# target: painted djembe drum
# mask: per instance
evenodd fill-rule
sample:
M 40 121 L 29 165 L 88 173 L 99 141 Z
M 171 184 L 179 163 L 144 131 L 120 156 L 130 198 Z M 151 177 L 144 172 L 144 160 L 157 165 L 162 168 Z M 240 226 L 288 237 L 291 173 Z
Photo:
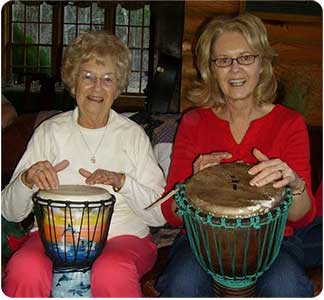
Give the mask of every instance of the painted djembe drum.
M 213 277 L 215 296 L 220 297 L 250 297 L 255 295 L 255 285 L 257 278 L 266 271 L 277 257 L 283 237 L 288 212 L 291 202 L 291 193 L 288 188 L 280 189 L 274 189 L 271 184 L 259 188 L 250 186 L 249 181 L 254 177 L 248 174 L 248 170 L 252 165 L 241 163 L 233 163 L 216 165 L 198 172 L 183 184 L 178 185 L 178 191 L 175 197 L 179 207 L 178 214 L 183 216 L 185 226 L 191 248 L 196 258 L 205 271 Z
M 105 246 L 107 238 L 115 201 L 114 196 L 104 189 L 96 187 L 79 185 L 61 185 L 58 189 L 48 190 L 41 190 L 33 196 L 34 209 L 42 242 L 47 256 L 53 261 L 53 278 L 52 297 L 91 297 L 90 280 L 91 265 L 100 254 Z

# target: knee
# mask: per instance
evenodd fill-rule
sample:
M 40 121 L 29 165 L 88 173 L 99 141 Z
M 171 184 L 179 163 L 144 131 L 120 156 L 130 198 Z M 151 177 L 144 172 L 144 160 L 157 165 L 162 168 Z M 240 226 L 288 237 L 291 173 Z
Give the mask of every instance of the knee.
M 12 256 L 7 265 L 6 270 L 7 275 L 14 279 L 16 277 L 25 282 L 30 282 L 47 281 L 45 280 L 51 281 L 52 277 L 52 263 L 50 259 L 44 255 L 33 253 L 29 253 L 27 257 L 24 255 L 18 252 Z
M 104 262 L 100 261 L 92 266 L 91 277 L 91 282 L 97 286 L 100 285 L 107 286 L 107 282 L 110 282 L 111 285 L 117 285 L 122 286 L 126 284 L 131 278 L 139 280 L 138 276 L 139 278 L 138 272 L 136 266 L 133 262 L 126 259 L 122 257 L 115 256 L 114 259 L 110 259 L 109 261 Z
M 313 289 L 313 285 L 311 281 L 305 276 L 293 277 L 284 277 L 280 278 L 279 276 L 275 276 L 273 279 L 268 281 L 261 284 L 257 283 L 256 292 L 257 297 L 314 297 Z
M 184 252 L 184 255 L 177 261 L 175 257 L 171 260 L 166 269 L 159 279 L 157 283 L 156 287 L 160 292 L 162 297 L 214 297 L 211 277 L 205 272 L 199 264 L 194 256 L 190 252 L 187 256 Z
M 15 257 L 12 257 L 8 264 L 6 268 L 6 275 L 3 280 L 3 291 L 7 296 L 12 297 L 49 297 L 52 285 L 52 272 L 51 263 L 48 261 L 48 265 L 40 263 L 35 263 L 35 261 L 29 261 L 28 257 L 23 260 L 19 259 L 15 260 Z
M 287 255 L 284 260 L 283 258 L 275 262 L 273 266 L 258 279 L 256 287 L 256 292 L 258 297 L 313 297 L 313 285 L 310 279 L 306 275 L 304 271 L 303 267 L 296 263 L 291 259 Z

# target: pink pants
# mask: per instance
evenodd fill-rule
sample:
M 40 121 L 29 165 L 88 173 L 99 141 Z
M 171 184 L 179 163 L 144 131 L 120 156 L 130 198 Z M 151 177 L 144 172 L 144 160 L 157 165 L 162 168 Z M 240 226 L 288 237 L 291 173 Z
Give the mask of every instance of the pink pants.
M 102 253 L 93 264 L 91 271 L 91 292 L 93 297 L 142 297 L 140 282 L 141 277 L 153 267 L 157 257 L 157 250 L 156 246 L 152 241 L 150 235 L 142 239 L 131 235 L 125 235 L 112 238 L 107 243 Z M 10 297 L 49 297 L 52 286 L 52 262 L 45 254 L 38 232 L 33 232 L 31 236 L 23 245 L 12 257 L 8 263 L 6 270 L 6 275 L 3 281 L 3 292 Z

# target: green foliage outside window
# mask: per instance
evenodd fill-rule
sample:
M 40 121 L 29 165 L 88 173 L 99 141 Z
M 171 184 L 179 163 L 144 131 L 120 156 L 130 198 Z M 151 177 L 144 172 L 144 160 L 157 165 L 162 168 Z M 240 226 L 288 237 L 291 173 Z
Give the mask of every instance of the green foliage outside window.
M 13 42 L 15 45 L 12 50 L 12 62 L 13 66 L 24 66 L 24 58 L 26 54 L 26 63 L 29 66 L 33 66 L 36 68 L 38 67 L 37 54 L 38 46 L 32 46 L 25 48 L 18 45 L 21 44 L 27 44 L 31 45 L 35 43 L 29 35 L 24 36 L 24 32 L 21 30 L 17 24 L 13 24 Z M 39 67 L 49 67 L 51 63 L 50 54 L 43 49 L 39 49 Z M 26 53 L 24 52 L 26 48 Z

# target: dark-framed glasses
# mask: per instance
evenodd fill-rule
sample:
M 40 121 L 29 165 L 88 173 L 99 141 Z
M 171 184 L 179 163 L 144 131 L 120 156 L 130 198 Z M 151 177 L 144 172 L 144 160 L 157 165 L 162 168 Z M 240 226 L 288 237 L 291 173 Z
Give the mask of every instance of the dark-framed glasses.
M 223 57 L 210 60 L 218 67 L 227 67 L 232 65 L 233 63 L 233 61 L 237 61 L 238 64 L 243 65 L 249 65 L 254 63 L 255 62 L 255 58 L 259 56 L 260 55 L 243 55 L 236 58 L 227 57 Z
M 81 71 L 79 75 L 76 76 L 79 77 L 81 79 L 82 83 L 88 86 L 93 86 L 96 84 L 97 80 L 100 80 L 102 85 L 107 88 L 112 86 L 114 84 L 115 80 L 114 74 L 113 73 L 109 73 L 102 75 L 104 76 L 99 76 L 92 72 L 88 71 Z

